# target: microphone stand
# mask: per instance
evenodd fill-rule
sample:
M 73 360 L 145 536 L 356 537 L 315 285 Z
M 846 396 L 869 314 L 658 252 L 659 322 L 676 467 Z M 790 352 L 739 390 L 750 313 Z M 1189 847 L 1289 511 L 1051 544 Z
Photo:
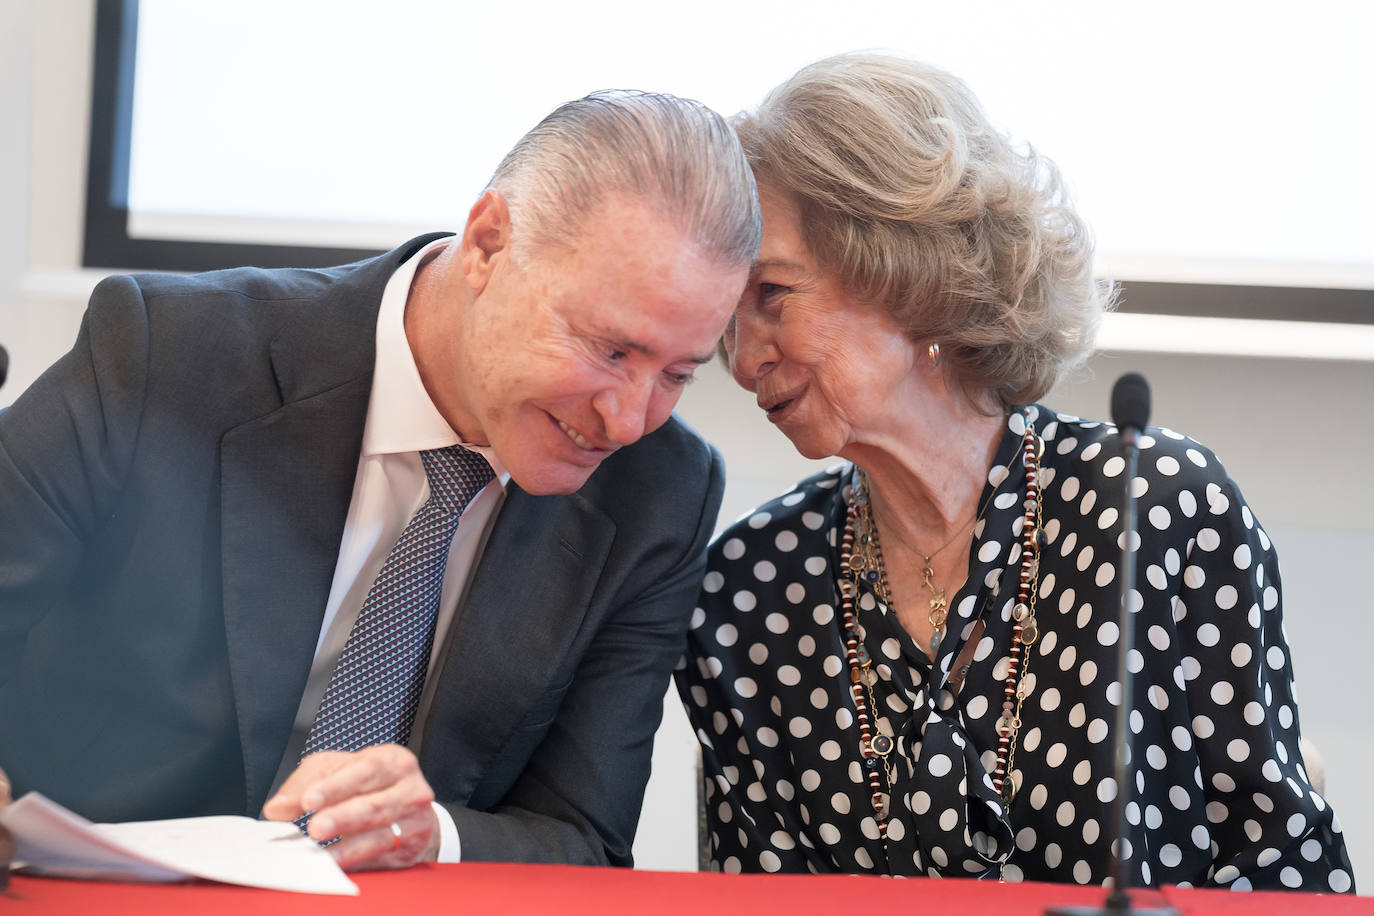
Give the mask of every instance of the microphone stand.
M 1123 527 L 1120 568 L 1122 573 L 1118 614 L 1118 642 L 1117 667 L 1122 691 L 1115 718 L 1115 778 L 1117 789 L 1111 810 L 1109 835 L 1115 838 L 1113 860 L 1112 888 L 1102 906 L 1058 906 L 1046 909 L 1047 916 L 1178 916 L 1177 911 L 1169 906 L 1133 907 L 1129 892 L 1129 861 L 1126 808 L 1134 789 L 1134 781 L 1131 777 L 1133 757 L 1129 720 L 1133 693 L 1129 659 L 1134 633 L 1128 599 L 1135 586 L 1137 524 L 1136 503 L 1133 486 L 1138 466 L 1138 437 L 1146 421 L 1147 413 L 1138 419 L 1139 427 L 1114 416 L 1119 428 L 1125 462 L 1122 508 Z M 1117 413 L 1118 390 L 1122 387 L 1123 377 L 1113 390 L 1113 414 Z M 1144 392 L 1143 398 L 1148 399 L 1148 390 L 1142 377 L 1136 376 Z

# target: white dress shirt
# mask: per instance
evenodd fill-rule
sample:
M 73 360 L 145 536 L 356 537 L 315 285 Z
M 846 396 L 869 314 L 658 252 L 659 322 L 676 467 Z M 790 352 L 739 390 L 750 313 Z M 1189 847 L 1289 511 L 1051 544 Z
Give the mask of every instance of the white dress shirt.
M 489 447 L 464 444 L 440 414 L 424 388 L 406 337 L 403 321 L 408 294 L 417 268 L 453 241 L 451 237 L 434 241 L 397 268 L 384 291 L 376 328 L 376 360 L 358 467 L 331 589 L 307 685 L 295 718 L 292 738 L 278 772 L 278 785 L 294 770 L 334 668 L 373 583 L 405 526 L 430 493 L 419 451 L 461 444 L 485 456 L 496 476 L 464 509 L 450 548 L 441 594 L 428 673 L 411 738 L 414 746 L 431 703 L 437 659 L 490 528 L 503 502 L 510 475 Z M 441 835 L 438 862 L 460 861 L 460 842 L 452 816 L 435 802 Z

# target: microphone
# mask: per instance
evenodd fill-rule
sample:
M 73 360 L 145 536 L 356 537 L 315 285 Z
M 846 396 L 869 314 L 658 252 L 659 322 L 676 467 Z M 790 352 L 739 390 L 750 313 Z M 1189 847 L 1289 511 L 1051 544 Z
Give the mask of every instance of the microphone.
M 1111 393 L 1110 406 L 1112 422 L 1118 427 L 1124 441 L 1128 441 L 1133 445 L 1137 435 L 1143 431 L 1148 422 L 1150 411 L 1150 391 L 1147 381 L 1140 373 L 1132 372 L 1121 376 L 1114 385 Z
M 7 375 L 8 365 L 8 355 L 3 346 L 0 346 L 0 386 L 3 386 Z
M 1123 528 L 1121 537 L 1120 590 L 1118 625 L 1117 681 L 1121 686 L 1121 701 L 1116 710 L 1114 733 L 1116 794 L 1112 804 L 1109 835 L 1114 841 L 1113 886 L 1102 907 L 1055 907 L 1046 911 L 1053 916 L 1119 916 L 1124 913 L 1139 916 L 1177 916 L 1177 911 L 1167 906 L 1133 907 L 1127 889 L 1129 883 L 1127 821 L 1125 812 L 1135 785 L 1127 757 L 1133 758 L 1129 725 L 1132 697 L 1131 674 L 1127 662 L 1134 641 L 1129 599 L 1136 580 L 1135 550 L 1138 538 L 1136 506 L 1132 486 L 1138 463 L 1138 440 L 1148 423 L 1151 403 L 1149 384 L 1139 372 L 1123 374 L 1114 384 L 1110 398 L 1111 420 L 1118 429 L 1126 466 L 1122 479 Z

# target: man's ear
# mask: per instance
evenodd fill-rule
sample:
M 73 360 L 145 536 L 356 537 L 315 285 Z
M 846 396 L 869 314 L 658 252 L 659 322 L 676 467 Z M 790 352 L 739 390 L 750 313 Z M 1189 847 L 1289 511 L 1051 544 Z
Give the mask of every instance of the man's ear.
M 474 296 L 480 295 L 490 280 L 499 262 L 509 257 L 509 249 L 511 242 L 511 224 L 509 208 L 503 196 L 495 189 L 488 189 L 471 208 L 461 241 L 460 254 L 463 275 Z

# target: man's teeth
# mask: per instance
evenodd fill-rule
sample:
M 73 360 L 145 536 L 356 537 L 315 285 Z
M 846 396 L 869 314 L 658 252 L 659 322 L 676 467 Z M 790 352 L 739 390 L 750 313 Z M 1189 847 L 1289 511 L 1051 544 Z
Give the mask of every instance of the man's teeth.
M 592 442 L 588 440 L 575 430 L 559 419 L 558 425 L 561 430 L 581 448 L 594 451 L 595 447 Z

